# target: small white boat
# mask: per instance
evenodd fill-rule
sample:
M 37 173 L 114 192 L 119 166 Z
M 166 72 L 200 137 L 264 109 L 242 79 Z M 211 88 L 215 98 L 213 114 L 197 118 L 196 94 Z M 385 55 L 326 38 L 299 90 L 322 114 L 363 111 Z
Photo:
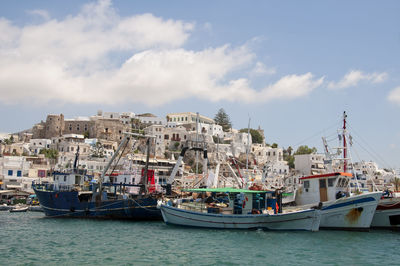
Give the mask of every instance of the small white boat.
M 217 207 L 221 205 L 210 205 L 202 203 L 179 201 L 173 207 L 170 201 L 166 203 L 161 203 L 160 207 L 165 223 L 170 224 L 185 226 L 209 228 L 234 229 L 255 229 L 257 228 L 271 230 L 295 230 L 318 231 L 320 220 L 320 211 L 316 209 L 294 210 L 290 212 L 284 211 L 278 207 L 282 203 L 278 203 L 274 197 L 274 192 L 266 191 L 258 191 L 239 189 L 224 188 L 220 189 L 193 189 L 188 191 L 197 192 L 210 192 L 226 194 L 229 200 L 226 207 Z
M 375 228 L 388 229 L 393 229 L 400 230 L 400 198 L 394 198 L 385 198 L 380 200 L 376 209 L 371 225 L 371 227 Z
M 9 212 L 26 212 L 28 209 L 28 207 L 15 207 L 17 208 L 10 209 Z

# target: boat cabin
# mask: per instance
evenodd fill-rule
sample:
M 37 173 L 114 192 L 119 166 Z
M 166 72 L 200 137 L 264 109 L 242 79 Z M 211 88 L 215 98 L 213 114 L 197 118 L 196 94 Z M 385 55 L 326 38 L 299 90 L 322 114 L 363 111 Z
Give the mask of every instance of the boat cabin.
M 325 174 L 309 176 L 299 178 L 301 185 L 297 191 L 296 198 L 296 205 L 303 205 L 312 204 L 320 202 L 324 202 L 334 200 L 343 196 L 348 192 L 349 181 L 353 176 L 351 173 L 338 172 L 334 173 Z
M 93 176 L 85 174 L 87 173 L 85 172 L 55 172 L 53 173 L 54 181 L 54 186 L 58 188 L 67 188 L 67 187 L 88 185 L 91 180 L 92 180 Z

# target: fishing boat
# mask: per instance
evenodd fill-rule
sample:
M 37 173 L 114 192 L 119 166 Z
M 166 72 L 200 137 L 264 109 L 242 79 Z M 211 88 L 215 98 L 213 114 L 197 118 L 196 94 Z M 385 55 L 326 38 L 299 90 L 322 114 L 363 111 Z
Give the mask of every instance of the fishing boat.
M 320 229 L 326 229 L 357 230 L 362 231 L 369 230 L 370 226 L 382 192 L 371 192 L 359 194 L 350 194 L 348 187 L 348 183 L 353 177 L 351 173 L 338 172 L 336 173 L 331 173 L 304 177 L 300 178 L 301 184 L 296 196 L 296 202 L 297 206 L 313 204 L 319 204 L 321 209 L 321 218 Z
M 148 170 L 150 143 L 152 136 L 143 136 L 147 138 L 147 161 L 143 172 L 141 184 L 134 184 L 103 182 L 106 174 L 112 163 L 118 155 L 122 147 L 126 145 L 132 135 L 136 136 L 139 134 L 129 133 L 125 133 L 125 136 L 97 182 L 84 172 L 77 171 L 76 167 L 79 154 L 78 151 L 74 163 L 74 170 L 70 173 L 59 173 L 64 176 L 65 180 L 70 179 L 77 181 L 73 184 L 69 185 L 49 184 L 33 183 L 32 187 L 46 216 L 51 217 L 97 218 L 105 219 L 109 218 L 114 219 L 145 220 L 162 220 L 161 211 L 157 207 L 157 200 L 162 196 L 149 186 L 149 182 L 153 177 L 154 172 Z M 139 194 L 134 194 L 128 193 L 128 187 L 139 187 Z
M 371 225 L 372 228 L 387 229 L 400 230 L 400 198 L 396 197 L 385 197 L 380 200 L 376 209 Z
M 348 168 L 347 157 L 346 113 L 344 111 L 343 118 L 343 128 L 341 138 L 343 141 L 343 158 L 341 159 L 343 172 L 332 172 L 323 174 L 307 176 L 299 178 L 300 182 L 299 188 L 296 195 L 296 205 L 300 205 L 319 204 L 321 211 L 321 219 L 320 228 L 328 229 L 355 230 L 364 231 L 369 229 L 382 192 L 369 192 L 363 193 L 360 191 L 351 191 L 350 184 L 357 181 L 352 173 L 347 172 Z M 327 145 L 324 143 L 327 154 L 328 152 Z
M 281 196 L 277 195 L 272 191 L 260 191 L 231 188 L 219 188 L 215 189 L 192 189 L 186 191 L 196 193 L 210 193 L 216 197 L 209 196 L 203 200 L 195 199 L 181 199 L 175 202 L 170 200 L 158 203 L 165 223 L 175 225 L 206 228 L 235 229 L 258 229 L 256 228 L 271 230 L 293 230 L 318 231 L 320 220 L 320 211 L 317 209 L 301 209 L 289 211 L 282 210 Z

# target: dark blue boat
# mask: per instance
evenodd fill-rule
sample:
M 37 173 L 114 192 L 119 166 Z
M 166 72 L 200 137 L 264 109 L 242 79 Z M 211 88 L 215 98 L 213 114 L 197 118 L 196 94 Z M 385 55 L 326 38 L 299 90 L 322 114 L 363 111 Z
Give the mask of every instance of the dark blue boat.
M 121 148 L 128 143 L 130 135 L 138 135 L 133 133 L 126 133 L 125 137 L 104 170 L 98 182 L 82 185 L 83 182 L 93 181 L 84 171 L 77 170 L 77 163 L 79 156 L 79 146 L 77 150 L 73 171 L 67 174 L 63 174 L 65 178 L 70 178 L 75 181 L 73 185 L 45 184 L 39 184 L 33 183 L 32 187 L 36 194 L 46 216 L 51 217 L 99 218 L 104 219 L 154 220 L 162 220 L 161 212 L 157 207 L 157 201 L 161 198 L 161 194 L 150 193 L 148 186 L 149 176 L 148 166 L 151 136 L 147 136 L 147 156 L 146 165 L 142 177 L 141 185 L 103 183 L 107 171 L 118 154 Z M 140 193 L 136 195 L 125 193 L 127 186 L 140 186 Z
M 86 218 L 115 219 L 146 220 L 162 220 L 161 211 L 157 207 L 157 201 L 160 195 L 127 195 L 123 197 L 110 193 L 103 192 L 103 196 L 101 201 L 98 192 L 97 194 L 90 191 L 72 191 L 57 190 L 54 186 L 47 184 L 32 184 L 32 187 L 36 194 L 46 216 L 51 217 L 63 217 Z

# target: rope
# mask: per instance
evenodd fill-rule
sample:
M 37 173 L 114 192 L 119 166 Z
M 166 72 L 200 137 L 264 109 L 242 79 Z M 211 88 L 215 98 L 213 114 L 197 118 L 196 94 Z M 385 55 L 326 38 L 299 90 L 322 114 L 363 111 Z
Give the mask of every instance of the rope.
M 352 132 L 354 132 L 359 139 L 365 143 L 374 154 L 372 154 L 367 150 L 357 141 L 357 142 L 360 146 L 362 148 L 370 155 L 375 159 L 379 159 L 376 161 L 381 161 L 383 164 L 384 165 L 388 166 L 393 169 L 393 167 L 392 167 L 369 145 L 356 131 L 351 125 L 348 126 L 351 128 Z

